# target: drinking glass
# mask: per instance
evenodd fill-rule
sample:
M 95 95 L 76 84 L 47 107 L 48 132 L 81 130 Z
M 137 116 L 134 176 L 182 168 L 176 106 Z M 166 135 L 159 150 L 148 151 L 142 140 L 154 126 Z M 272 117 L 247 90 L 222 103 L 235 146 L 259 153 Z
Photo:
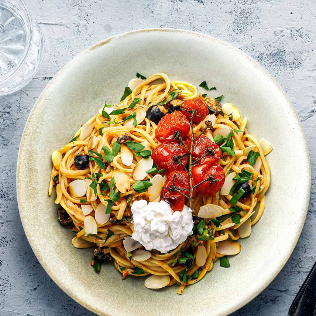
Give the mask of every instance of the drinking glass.
M 38 27 L 33 21 L 23 0 L 0 0 L 0 95 L 4 95 L 12 93 L 20 89 L 30 82 L 37 71 L 41 60 L 42 52 L 42 36 Z

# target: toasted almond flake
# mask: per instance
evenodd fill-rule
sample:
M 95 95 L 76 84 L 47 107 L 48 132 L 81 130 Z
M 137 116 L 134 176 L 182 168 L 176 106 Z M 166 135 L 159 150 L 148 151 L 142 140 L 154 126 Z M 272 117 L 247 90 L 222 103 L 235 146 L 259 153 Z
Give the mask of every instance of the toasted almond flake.
M 196 259 L 196 265 L 200 267 L 204 266 L 205 263 L 207 258 L 207 252 L 204 246 L 203 245 L 199 245 L 197 248 Z
M 97 146 L 98 142 L 98 140 L 96 136 L 92 135 L 89 140 L 88 143 L 87 148 L 88 146 L 88 150 L 91 150 Z
M 106 206 L 104 204 L 100 203 L 97 207 L 95 211 L 95 219 L 98 224 L 102 225 L 108 221 L 110 217 L 110 214 L 106 214 Z
M 142 180 L 148 175 L 146 171 L 152 168 L 153 164 L 153 160 L 151 157 L 146 159 L 144 158 L 140 159 L 136 166 L 133 173 L 133 178 L 136 180 Z
M 225 137 L 229 134 L 231 129 L 226 126 L 221 126 L 223 127 L 218 128 L 214 131 L 213 136 L 214 137 L 218 134 L 219 134 L 224 137 Z
M 87 185 L 85 181 L 86 180 L 78 179 L 71 182 L 68 187 L 70 194 L 74 197 L 81 197 L 85 195 L 87 191 Z
M 250 236 L 251 232 L 251 220 L 250 218 L 248 219 L 240 226 L 239 225 L 238 232 L 240 237 L 242 238 L 246 238 Z
M 89 124 L 84 124 L 81 128 L 80 137 L 79 135 L 79 140 L 83 141 L 84 140 L 91 134 L 93 129 L 93 125 Z
M 125 249 L 127 252 L 131 252 L 136 249 L 140 247 L 142 245 L 137 241 L 132 238 L 133 237 L 127 236 L 126 236 L 123 241 L 123 245 Z
M 89 214 L 93 211 L 93 207 L 90 205 L 81 205 L 81 207 L 82 211 L 85 216 Z
M 94 247 L 95 245 L 94 243 L 87 241 L 81 238 L 77 238 L 76 235 L 72 240 L 72 245 L 76 248 L 81 248 L 79 249 L 86 248 Z
M 271 143 L 266 140 L 267 139 L 262 138 L 259 143 L 262 149 L 264 155 L 268 155 L 272 150 L 273 148 Z
M 60 151 L 57 150 L 53 152 L 52 155 L 52 161 L 54 166 L 58 171 L 59 169 L 59 167 L 62 160 L 62 153 L 61 155 Z
M 216 118 L 215 114 L 209 114 L 209 116 L 208 114 L 204 120 L 204 122 L 209 121 L 211 122 L 213 126 L 214 126 L 216 119 Z
M 154 201 L 159 197 L 160 197 L 161 192 L 164 182 L 164 181 L 163 177 L 159 174 L 155 175 L 150 181 L 153 185 L 152 186 L 148 188 L 149 200 L 150 201 Z
M 105 144 L 105 141 L 102 136 L 98 135 L 100 136 L 99 143 L 97 148 L 97 152 L 100 153 L 102 149 Z
M 131 165 L 133 161 L 133 152 L 124 144 L 122 144 L 121 147 L 121 159 L 124 165 L 128 166 L 132 166 Z
M 116 170 L 114 172 L 113 170 L 113 175 L 115 183 L 116 186 L 121 193 L 126 193 L 130 188 L 130 178 L 124 173 L 120 171 Z
M 97 234 L 97 224 L 95 220 L 92 216 L 89 215 L 84 218 L 84 222 L 85 236 L 92 234 Z
M 166 287 L 170 282 L 170 277 L 167 275 L 152 275 L 145 280 L 144 285 L 149 289 L 158 289 Z
M 239 109 L 232 103 L 224 103 L 222 106 L 222 112 L 227 115 L 231 115 L 233 116 L 233 120 L 239 120 L 241 116 L 240 115 Z
M 258 147 L 254 145 L 250 146 L 249 146 L 243 149 L 243 155 L 248 156 L 249 152 L 252 151 L 256 151 L 254 150 Z
M 221 254 L 222 255 L 235 255 L 239 253 L 241 249 L 241 247 L 239 243 L 238 242 L 230 241 L 225 241 L 217 243 L 217 253 Z
M 148 260 L 151 257 L 151 253 L 149 251 L 141 250 L 137 250 L 132 253 L 132 259 L 137 260 L 135 261 L 140 261 L 140 262 Z
M 94 202 L 92 201 L 96 201 L 97 197 L 94 193 L 93 189 L 90 186 L 92 182 L 90 179 L 85 179 L 85 181 L 87 185 L 87 194 L 86 192 L 87 201 Z
M 221 189 L 221 194 L 224 195 L 229 195 L 229 193 L 233 185 L 235 184 L 236 180 L 233 180 L 233 179 L 236 175 L 236 173 L 234 172 L 232 172 L 226 176 L 225 181 Z
M 139 85 L 143 82 L 143 80 L 139 78 L 135 78 L 133 79 L 128 83 L 128 87 L 132 90 L 133 90 Z
M 257 159 L 255 165 L 253 167 L 256 172 L 259 172 L 262 165 L 262 161 L 260 157 L 258 158 Z
M 201 206 L 197 216 L 201 218 L 211 218 L 218 217 L 222 215 L 224 210 L 223 208 L 217 205 L 211 204 L 207 204 L 203 206 Z
M 139 108 L 134 112 L 136 113 L 136 117 L 137 125 L 141 124 L 144 120 L 146 116 L 146 112 L 143 108 Z M 129 119 L 131 120 L 127 120 L 124 124 L 124 126 L 133 126 L 134 120 L 135 119 Z
M 151 152 L 152 149 L 150 143 L 147 141 L 143 141 L 141 144 L 145 147 L 144 150 L 150 150 Z

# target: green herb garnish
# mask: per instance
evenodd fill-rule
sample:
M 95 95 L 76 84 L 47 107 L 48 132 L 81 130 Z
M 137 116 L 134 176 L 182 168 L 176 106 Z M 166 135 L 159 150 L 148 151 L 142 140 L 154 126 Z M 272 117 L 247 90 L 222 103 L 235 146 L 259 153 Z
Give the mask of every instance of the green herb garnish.
M 80 199 L 80 203 L 87 203 L 87 201 L 88 200 Z
M 247 158 L 247 160 L 251 166 L 254 166 L 258 157 L 260 156 L 260 153 L 258 152 L 254 152 L 256 151 L 251 150 L 248 155 Z
M 232 222 L 236 224 L 239 224 L 240 223 L 241 215 L 239 214 L 234 214 L 232 217 Z
M 179 275 L 180 282 L 181 281 L 184 283 L 188 283 L 189 279 L 189 277 L 186 273 L 186 272 L 185 268 L 184 271 L 183 269 Z
M 158 173 L 162 173 L 166 170 L 164 169 L 162 169 L 158 170 L 158 167 L 155 163 L 152 168 L 146 171 L 148 174 Z
M 103 150 L 105 154 L 105 158 L 108 162 L 112 162 L 115 156 L 119 153 L 121 146 L 118 142 L 114 142 L 114 143 L 112 147 L 112 151 L 106 146 L 103 147 Z
M 115 181 L 113 176 L 110 183 L 110 198 L 111 200 L 116 201 L 120 198 L 120 192 L 116 192 L 114 191 L 115 187 Z
M 131 109 L 136 106 L 136 104 L 140 103 L 142 100 L 141 98 L 135 98 L 132 103 L 127 107 L 130 109 Z
M 215 100 L 220 102 L 222 100 L 223 96 L 223 95 L 216 97 Z
M 221 225 L 220 221 L 214 218 L 210 220 L 212 221 L 210 222 L 213 222 L 216 227 L 219 227 Z
M 135 267 L 132 273 L 132 274 L 137 275 L 145 274 L 144 270 L 142 268 L 136 267 Z
M 203 81 L 199 86 L 207 90 L 211 91 L 212 90 L 216 90 L 216 87 L 213 87 L 209 88 L 206 81 Z
M 142 181 L 140 180 L 136 181 L 132 186 L 132 187 L 135 191 L 139 193 L 144 192 L 151 186 L 152 186 L 152 183 L 147 180 Z
M 245 192 L 241 187 L 236 194 L 234 194 L 230 201 L 231 205 L 234 206 L 235 206 L 238 201 Z
M 104 213 L 109 214 L 111 213 L 111 209 L 114 204 L 112 200 L 108 199 L 105 200 L 108 202 L 106 209 L 106 212 Z M 118 191 L 117 193 L 119 193 Z
M 97 273 L 99 273 L 101 269 L 101 264 L 98 260 L 94 260 L 93 265 L 94 271 Z
M 257 183 L 259 179 L 260 178 L 258 178 L 254 180 L 254 184 L 252 190 L 252 194 L 254 194 L 256 189 Z
M 59 175 L 55 175 L 53 178 L 53 182 L 57 185 L 59 182 Z
M 124 144 L 126 144 L 128 148 L 136 152 L 139 152 L 143 150 L 146 147 L 141 144 L 137 142 L 132 141 L 128 141 Z
M 145 78 L 146 80 L 146 77 L 137 72 L 136 75 L 136 77 L 144 80 Z
M 202 222 L 201 220 L 197 226 L 197 230 L 200 236 L 201 235 L 202 235 L 204 231 L 204 230 L 206 227 L 205 221 L 203 218 Z
M 230 264 L 228 259 L 225 255 L 224 257 L 220 258 L 220 266 L 225 268 L 229 268 L 230 266 Z
M 108 231 L 108 232 L 104 242 L 105 244 L 107 240 L 113 235 L 114 235 L 113 230 L 112 232 L 109 228 Z
M 198 269 L 192 274 L 191 278 L 193 279 L 197 279 L 201 271 Z
M 132 93 L 132 91 L 129 87 L 125 87 L 125 89 L 123 95 L 120 100 L 121 101 L 122 101 L 128 96 Z
M 74 137 L 70 140 L 69 144 L 70 143 L 76 141 L 79 137 L 79 135 L 78 135 Z
M 125 112 L 126 108 L 122 108 L 122 109 L 113 110 L 110 114 L 109 112 L 109 115 L 116 115 L 123 114 Z

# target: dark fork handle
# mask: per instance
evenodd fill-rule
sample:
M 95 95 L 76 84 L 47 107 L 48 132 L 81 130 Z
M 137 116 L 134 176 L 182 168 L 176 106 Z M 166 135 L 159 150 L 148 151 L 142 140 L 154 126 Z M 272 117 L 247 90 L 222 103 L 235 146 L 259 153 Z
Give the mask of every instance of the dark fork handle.
M 290 308 L 288 316 L 316 316 L 316 262 L 312 269 L 301 287 L 294 300 Z

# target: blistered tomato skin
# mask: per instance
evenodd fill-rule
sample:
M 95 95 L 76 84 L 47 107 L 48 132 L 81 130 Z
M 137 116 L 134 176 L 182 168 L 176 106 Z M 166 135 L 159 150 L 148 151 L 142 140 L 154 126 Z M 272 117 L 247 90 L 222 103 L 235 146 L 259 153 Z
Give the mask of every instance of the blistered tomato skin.
M 208 115 L 209 111 L 208 107 L 204 100 L 199 97 L 193 99 L 184 101 L 181 107 L 182 111 L 181 112 L 185 115 L 188 120 L 190 120 L 190 111 L 196 110 L 196 114 L 193 117 L 193 123 L 199 123 L 204 120 L 207 115 Z
M 189 122 L 183 114 L 179 111 L 174 111 L 174 112 L 166 115 L 161 119 L 157 127 L 156 132 L 156 136 L 157 140 L 161 142 L 170 141 L 176 141 L 175 137 L 174 136 L 175 131 L 179 131 L 181 133 L 182 139 L 186 137 L 190 130 L 190 124 Z
M 188 159 L 188 155 L 185 155 L 186 151 L 183 146 L 175 142 L 167 142 L 159 145 L 152 151 L 152 158 L 154 163 L 158 165 L 159 169 L 165 169 L 165 173 L 169 173 L 175 170 L 184 170 L 183 166 L 187 164 Z
M 190 180 L 189 176 L 187 172 L 183 170 L 184 171 L 174 171 L 169 174 L 168 177 L 165 187 L 170 188 L 173 184 L 180 189 L 181 192 L 174 191 L 167 189 L 163 189 L 162 196 L 165 201 L 169 203 L 173 211 L 182 211 L 183 208 L 185 203 L 185 197 L 181 194 L 182 193 L 188 196 L 190 195 Z
M 193 150 L 192 152 L 193 158 L 196 162 L 198 160 L 199 164 L 213 164 L 218 162 L 222 155 L 222 153 L 220 147 L 214 142 L 204 135 L 201 135 L 193 141 Z M 191 142 L 191 137 L 189 137 L 186 141 L 185 143 L 187 148 L 190 150 Z M 198 135 L 194 135 L 195 138 Z M 201 157 L 205 157 L 203 158 L 201 160 Z
M 202 196 L 210 197 L 219 191 L 223 185 L 225 180 L 225 174 L 224 170 L 221 166 L 216 164 L 215 165 L 203 164 L 202 165 L 194 166 L 192 169 L 192 174 L 194 182 L 197 184 L 209 178 L 212 178 L 204 182 L 197 186 L 197 192 Z

